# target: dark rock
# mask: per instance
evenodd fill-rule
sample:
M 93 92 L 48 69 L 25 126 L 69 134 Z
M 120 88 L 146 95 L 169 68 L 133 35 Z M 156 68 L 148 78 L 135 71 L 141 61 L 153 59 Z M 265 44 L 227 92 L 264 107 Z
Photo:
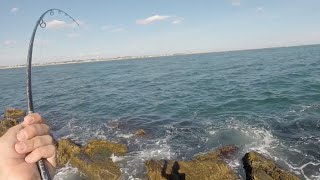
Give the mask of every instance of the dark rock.
M 224 179 L 229 180 L 240 179 L 224 161 L 223 159 L 227 154 L 234 153 L 238 149 L 234 146 L 226 146 L 226 147 L 218 149 L 214 151 L 209 153 L 196 156 L 193 160 L 187 161 L 177 161 L 169 160 L 171 161 L 157 160 L 149 160 L 144 163 L 147 169 L 147 173 L 150 180 L 182 180 L 184 179 L 191 180 L 195 179 L 196 180 L 208 179 L 213 180 L 220 180 Z
M 299 180 L 299 178 L 291 173 L 288 172 L 283 170 L 278 166 L 276 164 L 273 160 L 271 160 L 256 152 L 253 151 L 246 154 L 245 155 L 242 160 L 244 165 L 244 167 L 246 174 L 246 179 L 249 180 Z

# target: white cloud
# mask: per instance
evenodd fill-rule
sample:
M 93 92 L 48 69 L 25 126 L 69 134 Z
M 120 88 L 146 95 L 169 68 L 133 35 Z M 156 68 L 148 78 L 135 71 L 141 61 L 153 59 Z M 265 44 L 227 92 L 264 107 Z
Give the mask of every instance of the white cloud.
M 181 24 L 184 19 L 184 18 L 177 17 L 172 20 L 172 24 Z
M 101 27 L 101 30 L 104 31 L 117 32 L 121 32 L 125 31 L 125 28 L 121 27 L 122 26 L 110 25 L 105 25 Z
M 163 21 L 165 20 L 171 22 L 173 24 L 178 24 L 183 23 L 181 22 L 185 19 L 184 18 L 176 16 L 162 15 L 153 15 L 155 16 L 151 16 L 147 18 L 138 20 L 137 19 L 136 24 L 143 25 L 153 24 L 155 22 L 159 21 Z
M 235 6 L 240 6 L 241 5 L 241 1 L 239 0 L 232 0 L 232 5 Z
M 67 23 L 64 21 L 53 19 L 55 20 L 52 20 L 46 23 L 46 27 L 50 29 L 60 29 L 73 28 L 77 27 L 77 24 L 75 22 L 69 23 Z M 78 21 L 76 22 L 80 25 L 82 25 L 85 23 L 81 21 L 76 20 Z
M 11 13 L 15 13 L 20 9 L 16 7 L 12 8 L 10 11 Z
M 262 7 L 258 7 L 256 8 L 257 12 L 263 12 L 264 10 L 264 8 Z
M 80 33 L 70 33 L 66 34 L 67 37 L 72 38 L 80 37 Z
M 15 40 L 6 40 L 2 43 L 6 46 L 8 46 L 15 45 L 17 42 Z
M 52 29 L 61 29 L 69 27 L 69 25 L 64 21 L 57 20 L 53 20 L 51 21 L 50 21 L 46 23 L 47 27 L 47 28 Z
M 151 16 L 147 18 L 138 20 L 136 22 L 137 24 L 144 25 L 151 24 L 157 21 L 162 21 L 170 18 L 172 16 L 162 15 L 153 15 L 155 16 Z

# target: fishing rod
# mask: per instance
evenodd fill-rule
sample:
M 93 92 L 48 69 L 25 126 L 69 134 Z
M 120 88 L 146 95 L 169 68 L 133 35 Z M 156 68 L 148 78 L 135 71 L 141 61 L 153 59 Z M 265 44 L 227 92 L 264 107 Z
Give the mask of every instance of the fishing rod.
M 34 112 L 33 100 L 32 97 L 31 78 L 31 74 L 32 58 L 34 39 L 39 25 L 42 28 L 46 28 L 46 24 L 44 20 L 43 21 L 44 16 L 48 13 L 52 16 L 54 15 L 56 10 L 59 14 L 63 13 L 63 14 L 68 17 L 79 26 L 79 25 L 76 20 L 67 13 L 59 9 L 49 9 L 42 14 L 36 23 L 35 27 L 34 27 L 32 35 L 30 41 L 27 59 L 27 75 L 26 86 L 27 104 L 28 114 L 30 114 Z M 40 175 L 42 180 L 52 180 L 52 179 L 46 166 L 43 159 L 42 159 L 37 162 L 37 164 Z

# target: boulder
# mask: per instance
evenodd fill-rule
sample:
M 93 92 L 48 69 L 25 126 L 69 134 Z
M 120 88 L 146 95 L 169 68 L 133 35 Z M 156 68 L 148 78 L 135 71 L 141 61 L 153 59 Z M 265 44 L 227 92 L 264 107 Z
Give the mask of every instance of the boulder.
M 4 119 L 0 119 L 0 136 L 1 136 L 6 133 L 7 130 L 12 127 L 18 124 L 20 119 L 24 118 L 25 114 L 26 115 L 24 111 L 20 109 L 11 108 L 7 108 L 5 111 L 4 116 L 5 117 Z
M 4 134 L 5 134 L 8 129 L 20 123 L 16 120 L 12 119 L 2 119 L 4 120 L 0 120 L 0 137 Z
M 271 160 L 256 152 L 252 151 L 253 152 L 246 153 L 244 157 L 242 159 L 244 167 L 246 174 L 246 179 L 249 180 L 299 180 L 299 178 L 291 173 L 286 171 L 282 169 L 272 160 Z
M 218 149 L 212 152 L 206 154 L 202 154 L 197 156 L 192 160 L 186 161 L 177 161 L 169 160 L 171 161 L 159 160 L 149 160 L 144 163 L 147 169 L 147 173 L 150 180 L 185 180 L 183 179 L 191 180 L 195 179 L 214 180 L 224 180 L 222 179 L 231 180 L 240 179 L 233 171 L 224 161 L 224 157 L 230 153 L 234 153 L 238 149 L 234 146 L 226 146 L 226 147 Z
M 4 115 L 6 119 L 11 119 L 18 120 L 22 119 L 26 116 L 26 112 L 20 109 L 11 108 L 7 108 L 5 111 L 5 114 Z
M 76 144 L 72 141 L 69 139 L 62 139 L 64 140 L 60 140 L 57 145 L 57 160 L 59 165 L 63 165 L 67 163 L 74 155 L 80 154 L 81 148 L 80 150 L 80 145 Z
M 90 179 L 102 179 L 100 180 L 109 179 L 116 180 L 121 179 L 121 172 L 119 166 L 111 160 L 110 156 L 113 154 L 120 155 L 124 155 L 127 151 L 127 147 L 124 145 L 111 142 L 103 140 L 93 140 L 83 147 L 75 143 L 69 139 L 63 139 L 58 142 L 58 163 L 60 166 L 66 164 L 68 161 L 73 166 L 77 168 L 82 172 Z
M 125 155 L 128 151 L 127 146 L 122 144 L 119 144 L 107 141 L 99 140 L 91 140 L 83 149 L 84 152 L 91 156 L 94 156 L 99 155 L 104 156 L 104 155 L 109 157 L 113 154 L 118 155 Z
M 146 134 L 146 132 L 142 129 L 138 130 L 135 134 L 137 136 L 145 136 Z
M 233 145 L 229 145 L 221 148 L 219 148 L 211 152 L 199 155 L 198 154 L 195 158 L 200 161 L 212 160 L 213 161 L 225 159 L 230 157 L 230 155 L 232 155 L 237 152 L 239 148 L 237 146 Z

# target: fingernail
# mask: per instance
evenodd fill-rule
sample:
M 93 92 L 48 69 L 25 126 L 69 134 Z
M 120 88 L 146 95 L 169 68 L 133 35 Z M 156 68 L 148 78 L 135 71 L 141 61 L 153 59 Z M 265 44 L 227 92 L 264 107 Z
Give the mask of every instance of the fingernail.
M 31 124 L 35 122 L 34 117 L 30 115 L 28 115 L 27 117 L 26 115 L 25 121 L 29 124 Z
M 19 152 L 24 152 L 26 148 L 26 147 L 25 143 L 20 142 L 16 144 L 16 151 Z
M 32 116 L 30 116 L 29 124 L 30 123 L 31 124 L 35 122 L 35 118 Z
M 21 130 L 17 135 L 17 139 L 20 141 L 24 141 L 26 138 L 26 136 L 23 130 Z

